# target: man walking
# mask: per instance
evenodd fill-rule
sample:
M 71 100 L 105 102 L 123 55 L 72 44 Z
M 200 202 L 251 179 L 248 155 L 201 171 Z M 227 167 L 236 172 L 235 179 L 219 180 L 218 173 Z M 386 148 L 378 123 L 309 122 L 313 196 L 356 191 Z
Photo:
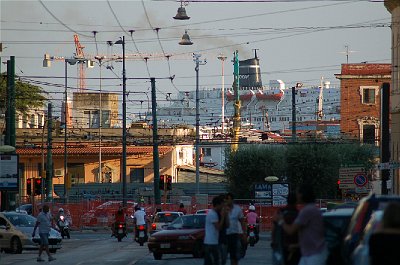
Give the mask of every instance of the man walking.
M 222 228 L 225 222 L 225 218 L 226 214 L 222 212 L 219 219 L 219 214 L 217 214 L 221 212 L 223 206 L 223 196 L 217 196 L 212 199 L 213 208 L 207 213 L 205 225 L 205 236 L 204 240 L 205 256 L 204 265 L 220 265 L 220 257 L 219 252 L 220 254 L 219 241 L 219 232 Z
M 230 257 L 231 265 L 238 265 L 241 258 L 243 258 L 245 251 L 244 244 L 247 244 L 246 226 L 245 222 L 245 218 L 241 208 L 236 204 L 232 203 L 234 199 L 233 194 L 229 193 L 226 196 L 227 204 L 229 208 L 229 226 L 226 231 L 227 236 L 228 248 L 228 252 Z
M 37 227 L 39 227 L 40 245 L 39 250 L 39 254 L 37 260 L 37 262 L 44 262 L 45 260 L 41 258 L 41 255 L 44 250 L 46 252 L 48 257 L 48 261 L 52 261 L 56 259 L 50 255 L 49 248 L 49 241 L 48 239 L 52 224 L 52 217 L 50 213 L 49 212 L 49 206 L 47 205 L 43 205 L 42 211 L 39 213 L 32 235 L 34 238 Z

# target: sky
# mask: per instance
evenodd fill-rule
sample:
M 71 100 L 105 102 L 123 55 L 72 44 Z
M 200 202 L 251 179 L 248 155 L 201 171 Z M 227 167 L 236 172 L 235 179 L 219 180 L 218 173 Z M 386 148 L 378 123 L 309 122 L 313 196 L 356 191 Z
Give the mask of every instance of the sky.
M 238 50 L 240 60 L 253 58 L 255 48 L 260 61 L 263 85 L 268 85 L 269 80 L 281 79 L 289 86 L 301 81 L 305 86 L 319 85 L 321 77 L 338 87 L 340 82 L 333 75 L 340 72 L 340 65 L 346 62 L 346 49 L 349 63 L 390 63 L 391 49 L 390 13 L 386 9 L 383 2 L 357 1 L 297 1 L 293 0 L 279 1 L 215 1 L 211 0 L 183 1 L 189 20 L 173 20 L 181 3 L 167 0 L 121 1 L 114 0 L 104 1 L 14 1 L 1 0 L 0 40 L 3 44 L 3 50 L 0 54 L 2 63 L 14 55 L 16 59 L 16 74 L 40 86 L 49 93 L 49 100 L 57 105 L 63 97 L 65 72 L 63 60 L 53 60 L 49 69 L 42 66 L 43 57 L 45 53 L 55 57 L 72 58 L 75 52 L 74 33 L 78 35 L 87 57 L 106 56 L 100 68 L 97 62 L 94 68 L 85 69 L 87 91 L 106 91 L 122 93 L 122 61 L 106 61 L 114 55 L 122 55 L 122 45 L 114 44 L 120 37 L 125 36 L 126 65 L 128 112 L 130 117 L 146 109 L 151 96 L 149 76 L 156 78 L 158 106 L 166 105 L 168 93 L 172 93 L 171 97 L 179 91 L 194 91 L 196 87 L 196 73 L 192 53 L 200 53 L 207 63 L 199 67 L 199 89 L 221 88 L 222 62 L 216 58 L 221 53 L 228 57 L 224 63 L 225 75 L 225 87 L 231 87 L 233 78 L 233 51 Z M 67 71 L 69 92 L 77 92 L 77 66 L 69 66 Z M 183 46 L 178 44 L 186 29 L 194 45 Z M 143 55 L 132 58 L 139 54 L 148 54 L 156 59 L 143 60 Z M 1 72 L 6 70 L 5 64 L 1 64 Z M 166 61 L 166 55 L 172 55 Z

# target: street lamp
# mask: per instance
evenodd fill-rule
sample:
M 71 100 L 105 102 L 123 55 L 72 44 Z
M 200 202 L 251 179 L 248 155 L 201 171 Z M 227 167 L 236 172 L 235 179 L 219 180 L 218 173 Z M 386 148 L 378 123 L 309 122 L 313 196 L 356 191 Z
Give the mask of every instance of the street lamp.
M 123 130 L 122 135 L 122 196 L 123 206 L 125 207 L 127 202 L 126 199 L 127 194 L 126 179 L 126 79 L 125 58 L 125 38 L 124 36 L 119 40 L 114 43 L 116 44 L 120 44 L 122 45 L 123 55 L 123 73 L 122 71 L 123 77 L 123 96 L 122 109 L 123 113 L 122 130 Z
M 99 109 L 99 156 L 99 167 L 98 178 L 97 182 L 101 182 L 102 180 L 102 138 L 101 134 L 102 122 L 102 63 L 105 58 L 105 56 L 95 56 L 95 59 L 98 60 L 99 68 L 100 68 L 99 83 Z
M 224 100 L 225 96 L 224 91 L 224 61 L 228 58 L 222 53 L 217 57 L 220 61 L 221 59 L 222 69 L 222 87 L 221 91 L 222 115 L 222 120 L 221 127 L 222 135 L 224 135 L 224 118 L 225 120 L 224 113 Z
M 195 149 L 196 169 L 196 194 L 199 194 L 199 181 L 200 177 L 199 170 L 200 164 L 199 157 L 200 159 L 199 146 L 199 125 L 200 121 L 199 104 L 199 65 L 204 65 L 206 64 L 206 60 L 200 60 L 201 54 L 198 54 L 194 53 L 193 55 L 193 59 L 196 64 L 195 68 L 196 74 L 196 130 Z

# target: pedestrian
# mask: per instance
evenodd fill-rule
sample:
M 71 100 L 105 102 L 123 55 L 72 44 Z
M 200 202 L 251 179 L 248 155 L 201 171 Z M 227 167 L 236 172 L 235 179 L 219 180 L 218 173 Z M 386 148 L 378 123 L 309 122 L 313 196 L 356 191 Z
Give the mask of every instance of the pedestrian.
M 206 218 L 205 227 L 204 248 L 205 252 L 204 259 L 204 265 L 220 265 L 220 259 L 219 236 L 219 232 L 222 228 L 225 221 L 226 214 L 221 212 L 223 205 L 223 198 L 220 196 L 215 196 L 212 201 L 213 208 L 208 211 Z M 221 217 L 220 219 L 218 213 L 221 213 Z
M 221 210 L 218 214 L 220 219 L 222 218 L 222 214 L 226 216 L 224 216 L 224 221 L 221 228 L 219 232 L 219 236 L 220 262 L 221 265 L 225 265 L 227 260 L 227 255 L 228 241 L 227 237 L 226 230 L 229 226 L 229 207 L 227 203 L 226 196 L 225 194 L 220 194 L 222 195 L 218 195 L 221 197 L 223 201 L 223 205 Z
M 187 213 L 187 212 L 183 203 L 180 203 L 179 207 L 178 212 L 182 212 L 185 216 Z
M 396 202 L 392 202 L 387 205 L 384 211 L 382 222 L 382 228 L 375 233 L 370 236 L 369 245 L 370 265 L 376 265 L 380 264 L 389 265 L 399 264 L 398 244 L 400 241 L 400 203 Z
M 240 259 L 244 257 L 247 244 L 247 240 L 245 218 L 242 209 L 238 205 L 233 202 L 234 198 L 233 194 L 229 193 L 226 196 L 227 204 L 229 208 L 229 225 L 226 230 L 228 246 L 228 251 L 231 263 L 231 265 L 238 265 Z
M 298 264 L 301 256 L 298 239 L 298 233 L 290 234 L 286 233 L 281 226 L 278 225 L 279 217 L 282 216 L 285 223 L 290 225 L 294 222 L 298 215 L 298 210 L 296 206 L 296 194 L 292 193 L 289 193 L 286 206 L 278 210 L 276 215 L 274 216 L 272 226 L 272 239 L 271 246 L 273 250 L 273 264 L 296 265 Z
M 315 202 L 316 198 L 312 186 L 308 184 L 309 185 L 303 185 L 298 188 L 296 194 L 298 203 L 305 204 L 292 224 L 285 223 L 283 215 L 280 215 L 278 223 L 288 235 L 293 235 L 298 231 L 299 238 L 299 242 L 301 253 L 301 257 L 298 265 L 325 265 L 328 253 L 324 235 L 324 228 L 322 216 L 320 209 L 316 207 Z
M 37 257 L 37 262 L 44 262 L 45 260 L 41 258 L 41 255 L 44 250 L 46 252 L 48 257 L 48 261 L 52 261 L 57 259 L 50 255 L 49 248 L 49 239 L 48 241 L 50 231 L 52 226 L 52 217 L 50 213 L 49 212 L 49 206 L 45 204 L 42 209 L 37 218 L 37 219 L 32 235 L 33 238 L 35 235 L 36 229 L 39 227 L 40 244 L 38 258 Z

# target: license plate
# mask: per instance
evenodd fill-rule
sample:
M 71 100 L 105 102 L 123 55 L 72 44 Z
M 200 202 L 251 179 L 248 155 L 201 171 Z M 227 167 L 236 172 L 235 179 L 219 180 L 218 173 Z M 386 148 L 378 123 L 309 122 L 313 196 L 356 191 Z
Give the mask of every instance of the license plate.
M 255 235 L 254 232 L 250 232 L 250 236 L 254 237 L 253 236 Z
M 120 234 L 124 233 L 123 232 L 123 229 L 119 229 L 118 232 Z
M 144 231 L 139 231 L 139 237 L 144 237 Z
M 167 248 L 170 248 L 170 244 L 168 243 L 164 244 L 160 244 L 160 248 L 165 248 L 163 249 Z

